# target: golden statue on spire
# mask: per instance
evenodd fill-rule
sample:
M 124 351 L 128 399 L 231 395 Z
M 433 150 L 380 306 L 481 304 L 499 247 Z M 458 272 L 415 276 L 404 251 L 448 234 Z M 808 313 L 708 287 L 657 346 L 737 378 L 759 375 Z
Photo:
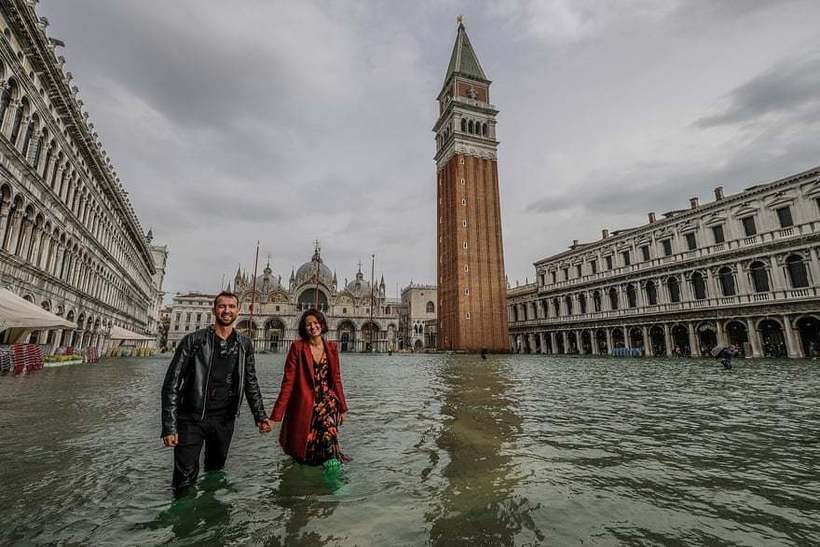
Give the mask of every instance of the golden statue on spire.
M 462 15 L 458 15 L 457 17 L 457 21 L 458 25 L 463 25 L 464 16 Z

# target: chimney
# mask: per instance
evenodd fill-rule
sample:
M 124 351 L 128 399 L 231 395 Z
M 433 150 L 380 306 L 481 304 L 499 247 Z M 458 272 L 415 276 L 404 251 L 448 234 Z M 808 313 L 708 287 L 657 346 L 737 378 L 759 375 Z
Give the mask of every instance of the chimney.
M 722 186 L 719 186 L 714 189 L 715 200 L 719 201 L 720 200 L 724 199 L 724 195 L 723 188 Z
M 605 239 L 609 237 L 609 232 L 607 228 L 603 228 L 602 231 L 602 239 Z
M 691 198 L 690 199 L 690 203 L 691 209 L 696 209 L 698 206 L 699 202 L 699 198 L 696 196 Z
M 571 248 L 574 249 L 578 246 L 579 240 L 575 239 L 574 238 Z
M 652 224 L 656 222 L 656 216 L 655 212 L 649 212 L 648 215 L 648 219 L 650 224 Z

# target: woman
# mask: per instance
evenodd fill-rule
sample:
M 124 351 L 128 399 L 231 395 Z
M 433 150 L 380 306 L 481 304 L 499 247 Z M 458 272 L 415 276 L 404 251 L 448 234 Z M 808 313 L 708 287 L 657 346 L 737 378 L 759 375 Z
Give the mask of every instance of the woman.
M 347 405 L 342 383 L 338 353 L 335 343 L 325 341 L 322 335 L 328 331 L 324 315 L 317 310 L 308 310 L 302 316 L 298 327 L 300 339 L 293 342 L 287 356 L 281 388 L 271 416 L 274 422 L 282 422 L 279 438 L 283 451 L 299 462 L 311 465 L 335 466 L 348 460 L 340 451 L 338 439 L 338 427 L 346 417 Z

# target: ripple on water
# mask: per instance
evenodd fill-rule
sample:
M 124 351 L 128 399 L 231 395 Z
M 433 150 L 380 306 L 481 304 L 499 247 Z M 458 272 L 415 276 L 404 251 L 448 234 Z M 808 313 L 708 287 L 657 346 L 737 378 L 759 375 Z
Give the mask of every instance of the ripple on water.
M 820 534 L 820 477 L 816 469 L 820 456 L 820 369 L 815 362 L 740 362 L 731 373 L 717 369 L 712 361 L 571 359 L 497 355 L 485 361 L 469 356 L 427 355 L 366 356 L 343 354 L 343 372 L 351 410 L 341 438 L 343 451 L 355 459 L 346 467 L 345 481 L 328 484 L 318 469 L 296 465 L 281 454 L 275 435 L 259 436 L 245 410 L 240 418 L 225 471 L 203 476 L 193 496 L 177 500 L 169 498 L 172 451 L 160 447 L 158 397 L 167 359 L 131 360 L 49 369 L 24 377 L 0 376 L 0 453 L 4 525 L 0 530 L 0 544 L 265 544 L 269 545 L 568 544 L 816 544 Z M 260 380 L 268 409 L 277 391 L 284 354 L 258 356 Z

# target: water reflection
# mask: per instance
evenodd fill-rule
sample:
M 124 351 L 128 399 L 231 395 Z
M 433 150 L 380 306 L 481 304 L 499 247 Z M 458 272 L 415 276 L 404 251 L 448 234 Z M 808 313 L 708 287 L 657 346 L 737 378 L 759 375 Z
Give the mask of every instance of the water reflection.
M 334 495 L 342 485 L 328 480 L 322 473 L 321 468 L 301 465 L 290 460 L 281 464 L 279 485 L 271 499 L 284 513 L 281 521 L 278 525 L 281 535 L 267 538 L 266 546 L 323 545 L 329 543 L 332 538 L 322 536 L 318 531 L 307 529 L 310 524 L 326 519 L 332 514 L 338 504 L 338 500 Z
M 223 532 L 228 529 L 231 515 L 231 505 L 221 500 L 221 496 L 229 492 L 235 492 L 227 480 L 223 471 L 212 471 L 204 474 L 200 481 L 183 495 L 177 498 L 151 522 L 143 526 L 150 530 L 170 528 L 176 541 L 186 540 L 198 543 L 221 543 L 224 539 Z
M 436 444 L 450 459 L 443 471 L 447 484 L 438 498 L 438 504 L 426 519 L 431 523 L 430 538 L 433 545 L 512 545 L 523 528 L 529 529 L 539 541 L 545 537 L 535 528 L 529 513 L 533 509 L 527 499 L 515 495 L 515 489 L 520 479 L 513 463 L 510 448 L 521 431 L 522 419 L 517 413 L 517 402 L 508 396 L 510 389 L 509 370 L 503 357 L 495 357 L 485 361 L 471 356 L 451 356 L 440 370 L 445 391 L 442 402 L 443 425 Z

